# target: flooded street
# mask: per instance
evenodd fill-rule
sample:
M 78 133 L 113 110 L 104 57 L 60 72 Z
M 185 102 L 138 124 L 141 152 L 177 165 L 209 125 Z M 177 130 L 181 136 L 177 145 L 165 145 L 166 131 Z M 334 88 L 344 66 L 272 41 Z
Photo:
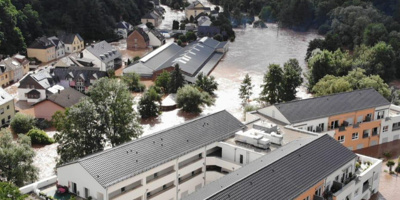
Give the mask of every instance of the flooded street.
M 268 24 L 268 29 L 256 29 L 249 27 L 245 29 L 236 29 L 236 41 L 229 44 L 229 50 L 224 57 L 211 74 L 215 78 L 219 85 L 216 95 L 215 105 L 210 107 L 205 108 L 201 116 L 221 110 L 225 109 L 239 119 L 243 121 L 243 109 L 241 105 L 241 100 L 238 95 L 239 86 L 247 72 L 251 76 L 254 87 L 252 99 L 257 98 L 261 90 L 260 86 L 262 83 L 263 76 L 266 71 L 269 64 L 273 63 L 282 64 L 291 58 L 297 58 L 304 72 L 307 70 L 304 58 L 309 41 L 321 37 L 314 32 L 308 32 L 302 33 L 278 28 L 276 24 Z M 196 116 L 184 114 L 178 110 L 164 112 L 158 118 L 146 121 L 143 124 L 145 135 L 176 125 L 180 124 L 189 119 L 196 117 Z M 297 95 L 300 98 L 308 98 L 311 96 L 305 92 L 305 88 L 301 87 Z

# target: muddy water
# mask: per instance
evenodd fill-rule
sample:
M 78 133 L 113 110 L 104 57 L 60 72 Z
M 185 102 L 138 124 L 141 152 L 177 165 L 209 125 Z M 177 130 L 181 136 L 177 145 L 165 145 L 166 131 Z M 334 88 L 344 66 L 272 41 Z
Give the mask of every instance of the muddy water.
M 220 110 L 226 109 L 232 114 L 239 119 L 243 119 L 243 109 L 241 105 L 241 101 L 238 95 L 238 91 L 240 84 L 247 72 L 250 75 L 254 86 L 252 99 L 256 98 L 261 91 L 260 87 L 264 73 L 265 73 L 269 64 L 273 63 L 282 64 L 292 57 L 298 59 L 304 71 L 306 71 L 306 64 L 304 58 L 309 41 L 320 36 L 313 32 L 300 33 L 278 28 L 276 24 L 268 24 L 268 29 L 254 29 L 250 27 L 243 29 L 239 29 L 235 30 L 237 36 L 235 42 L 230 43 L 229 50 L 211 74 L 215 77 L 219 85 L 218 90 L 216 92 L 217 98 L 214 106 L 205 108 L 201 116 Z M 145 135 L 182 123 L 197 116 L 192 115 L 188 115 L 177 110 L 164 113 L 159 118 L 148 120 L 143 122 Z M 301 87 L 297 94 L 299 98 L 307 98 L 311 96 L 305 92 L 305 88 Z

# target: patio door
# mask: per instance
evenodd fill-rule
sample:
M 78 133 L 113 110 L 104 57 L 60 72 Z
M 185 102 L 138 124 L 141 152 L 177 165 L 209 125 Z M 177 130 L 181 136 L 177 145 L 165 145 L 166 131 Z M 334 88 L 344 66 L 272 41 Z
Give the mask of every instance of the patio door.
M 84 188 L 84 190 L 85 194 L 84 192 L 85 198 L 87 198 L 89 197 L 89 192 L 88 188 Z

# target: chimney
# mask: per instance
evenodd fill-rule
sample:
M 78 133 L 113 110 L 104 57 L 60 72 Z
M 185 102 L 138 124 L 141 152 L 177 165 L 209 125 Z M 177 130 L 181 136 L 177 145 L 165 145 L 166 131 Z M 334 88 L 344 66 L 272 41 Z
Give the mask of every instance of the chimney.
M 94 44 L 91 44 L 91 47 L 94 48 Z
M 61 91 L 61 90 L 59 88 L 58 93 L 59 95 Z
M 80 58 L 83 58 L 83 54 L 84 53 L 80 52 Z

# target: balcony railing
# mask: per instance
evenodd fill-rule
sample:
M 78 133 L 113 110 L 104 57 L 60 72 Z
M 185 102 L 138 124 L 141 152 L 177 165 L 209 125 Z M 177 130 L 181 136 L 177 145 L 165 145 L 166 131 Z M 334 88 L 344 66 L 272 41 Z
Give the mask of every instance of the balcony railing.
M 195 163 L 200 160 L 205 159 L 202 157 L 200 157 L 196 159 L 184 164 L 180 165 L 179 164 L 179 169 L 181 169 L 191 164 Z
M 363 133 L 363 138 L 365 138 L 369 137 L 369 133 Z
M 324 198 L 320 196 L 316 195 L 314 195 L 313 198 L 315 200 L 324 200 Z
M 201 173 L 202 175 L 202 171 L 198 172 L 197 171 L 194 175 L 190 176 L 188 176 L 188 177 L 184 179 L 180 179 L 179 184 L 182 184 L 200 175 Z
M 378 131 L 373 131 L 372 134 L 372 136 L 374 136 L 378 135 Z
M 141 184 L 138 185 L 134 187 L 119 194 L 111 198 L 113 200 L 118 198 L 131 192 L 132 191 L 137 189 L 141 187 L 143 185 Z
M 369 189 L 369 184 L 365 184 L 364 186 L 363 184 L 363 193 L 367 190 Z
M 170 174 L 175 172 L 175 170 L 172 170 L 166 173 L 153 178 L 153 179 L 147 181 L 147 183 L 150 183 L 156 181 L 154 180 L 158 180 L 169 175 L 170 175 Z
M 153 194 L 147 196 L 147 200 L 148 198 L 149 200 L 156 197 L 157 196 L 162 194 L 176 187 L 174 186 L 176 185 L 171 185 Z

